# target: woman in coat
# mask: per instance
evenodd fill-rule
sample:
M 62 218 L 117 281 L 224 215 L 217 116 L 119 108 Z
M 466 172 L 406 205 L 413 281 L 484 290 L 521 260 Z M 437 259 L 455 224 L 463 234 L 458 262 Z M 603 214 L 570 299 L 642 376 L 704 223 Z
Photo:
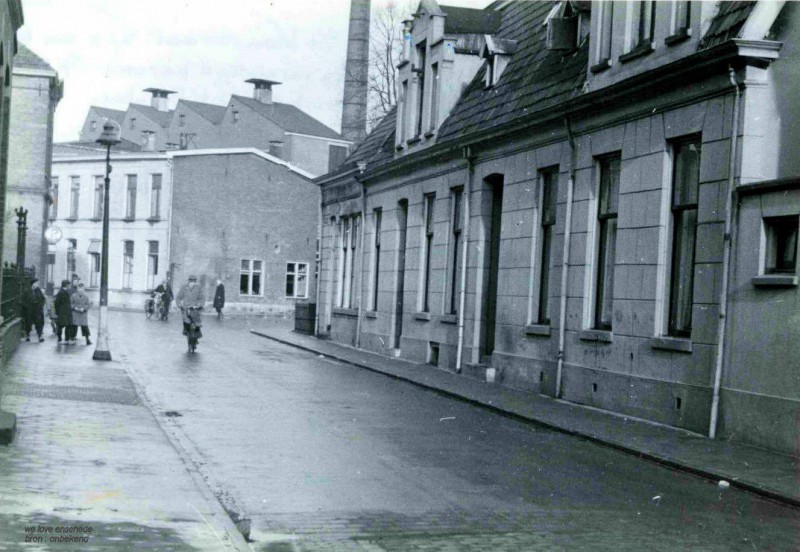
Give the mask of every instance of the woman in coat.
M 62 342 L 62 331 L 72 325 L 72 308 L 70 295 L 68 291 L 70 284 L 70 280 L 63 280 L 60 289 L 56 295 L 54 300 L 53 307 L 56 315 L 56 319 L 58 342 Z M 69 334 L 65 334 L 65 339 L 69 339 Z
M 220 316 L 225 304 L 225 290 L 224 286 L 220 280 L 217 280 L 217 285 L 214 298 L 213 305 L 218 314 L 218 319 Z
M 91 306 L 91 301 L 85 292 L 84 285 L 81 281 L 77 286 L 77 290 L 73 293 L 71 298 L 72 316 L 72 324 L 75 328 L 73 338 L 77 335 L 77 327 L 80 326 L 82 334 L 86 341 L 86 345 L 91 345 L 90 337 L 90 333 L 88 325 L 88 311 Z

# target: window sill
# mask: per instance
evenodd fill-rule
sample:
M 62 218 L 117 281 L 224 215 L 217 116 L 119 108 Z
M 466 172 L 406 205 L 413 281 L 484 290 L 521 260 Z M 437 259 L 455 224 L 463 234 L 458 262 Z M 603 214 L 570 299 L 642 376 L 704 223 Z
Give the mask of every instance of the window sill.
M 123 223 L 124 222 L 128 222 L 126 223 L 133 222 L 137 219 L 133 218 L 126 217 L 121 219 Z
M 418 135 L 417 135 L 413 137 L 409 139 L 408 139 L 406 143 L 409 145 L 413 145 L 418 143 L 421 141 L 421 137 Z
M 445 314 L 440 317 L 440 322 L 444 324 L 457 324 L 458 322 L 458 315 L 456 314 Z
M 672 46 L 678 44 L 687 40 L 691 37 L 692 33 L 690 28 L 683 27 L 677 30 L 673 35 L 669 36 L 665 39 L 665 44 L 668 46 Z
M 146 222 L 154 223 L 159 222 L 162 220 L 161 217 L 150 217 L 146 219 L 148 221 Z
M 611 67 L 612 63 L 610 59 L 607 58 L 602 60 L 596 64 L 590 67 L 590 71 L 595 74 L 605 71 Z
M 668 337 L 654 337 L 650 339 L 650 344 L 651 348 L 656 349 L 680 352 L 688 353 L 692 353 L 692 341 L 686 338 Z
M 419 320 L 426 321 L 430 321 L 430 313 L 428 312 L 416 312 L 418 313 L 414 313 L 414 319 Z
M 93 222 L 101 222 L 102 220 L 102 218 L 100 217 L 93 217 L 89 219 L 89 220 Z
M 551 336 L 551 328 L 549 324 L 529 324 L 525 326 L 525 330 L 526 335 L 533 336 L 543 336 L 547 337 Z
M 374 319 L 375 319 L 379 316 L 378 315 L 377 311 L 369 311 L 365 312 L 365 318 Z
M 583 341 L 588 341 L 604 343 L 611 343 L 613 340 L 613 331 L 603 330 L 591 329 L 589 330 L 583 330 L 579 332 L 579 339 Z
M 432 138 L 435 134 L 436 132 L 435 130 L 431 130 L 427 132 L 424 135 L 425 138 L 428 139 Z
M 398 68 L 396 69 L 401 69 L 410 63 L 410 60 L 406 60 L 402 61 L 396 66 Z
M 404 149 L 404 146 L 401 144 L 399 144 L 395 146 L 395 150 L 397 151 L 400 151 Z
M 70 216 L 71 217 L 67 217 L 65 220 L 69 222 L 74 222 L 78 221 L 78 217 L 74 217 Z
M 347 317 L 352 317 L 354 318 L 358 316 L 358 310 L 350 308 L 341 308 L 335 307 L 337 308 L 333 308 L 332 312 L 334 316 Z
M 618 57 L 621 63 L 625 63 L 630 61 L 647 55 L 655 51 L 651 42 L 647 42 L 639 45 L 631 51 Z
M 752 278 L 751 282 L 754 287 L 766 288 L 779 287 L 794 287 L 798 286 L 798 276 L 795 274 L 777 274 L 770 274 L 760 275 Z

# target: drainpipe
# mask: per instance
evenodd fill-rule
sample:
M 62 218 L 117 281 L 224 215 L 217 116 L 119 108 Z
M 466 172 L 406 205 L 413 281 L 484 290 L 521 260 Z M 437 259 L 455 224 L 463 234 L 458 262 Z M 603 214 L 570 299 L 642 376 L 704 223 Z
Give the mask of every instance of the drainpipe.
M 723 366 L 727 320 L 728 296 L 731 251 L 732 247 L 731 239 L 733 212 L 736 207 L 733 198 L 735 187 L 735 175 L 741 90 L 740 84 L 737 80 L 735 70 L 729 64 L 729 77 L 735 93 L 734 102 L 732 132 L 731 130 L 728 187 L 726 195 L 722 274 L 720 295 L 719 318 L 717 332 L 717 348 L 715 358 L 715 369 L 709 430 L 709 438 L 715 438 L 718 424 L 719 400 Z
M 467 261 L 470 226 L 470 203 L 472 186 L 474 175 L 474 158 L 470 147 L 463 147 L 463 156 L 467 163 L 467 178 L 463 204 L 464 214 L 465 219 L 461 274 L 460 279 L 460 284 L 461 288 L 460 292 L 458 316 L 458 334 L 456 364 L 456 374 L 462 372 L 465 314 Z
M 568 183 L 562 265 L 560 288 L 559 329 L 559 338 L 557 364 L 555 398 L 560 398 L 561 394 L 562 375 L 565 352 L 565 337 L 569 258 L 570 250 L 571 225 L 575 170 L 575 146 L 570 124 L 569 118 L 565 117 L 564 122 L 570 149 L 570 169 Z
M 315 298 L 315 312 L 314 335 L 318 337 L 319 335 L 320 313 L 320 303 L 319 305 L 320 296 L 321 280 L 323 263 L 322 252 L 322 240 L 323 218 L 323 206 L 322 191 L 320 188 L 320 200 L 318 213 L 317 244 L 317 272 Z
M 363 274 L 365 249 L 365 229 L 367 220 L 366 213 L 366 184 L 360 181 L 361 187 L 361 198 L 362 216 L 360 236 L 361 245 L 360 258 L 360 263 L 358 276 L 359 280 L 358 285 L 358 309 L 356 333 L 354 346 L 359 349 L 363 314 Z M 363 174 L 366 168 L 366 163 L 358 163 L 359 174 Z M 356 178 L 357 182 L 360 179 Z

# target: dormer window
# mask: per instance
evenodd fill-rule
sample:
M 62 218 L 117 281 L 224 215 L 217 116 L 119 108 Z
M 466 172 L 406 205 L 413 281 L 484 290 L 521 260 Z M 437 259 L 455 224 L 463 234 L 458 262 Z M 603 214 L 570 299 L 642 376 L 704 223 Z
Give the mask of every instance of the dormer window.
M 489 35 L 485 35 L 484 45 L 481 51 L 481 56 L 487 60 L 487 64 L 484 84 L 488 88 L 496 85 L 509 62 L 511 55 L 516 51 L 516 41 L 498 38 Z
M 572 6 L 572 1 L 565 1 L 555 5 L 543 23 L 547 26 L 546 43 L 547 50 L 572 50 L 578 46 L 579 34 L 581 19 L 580 11 Z

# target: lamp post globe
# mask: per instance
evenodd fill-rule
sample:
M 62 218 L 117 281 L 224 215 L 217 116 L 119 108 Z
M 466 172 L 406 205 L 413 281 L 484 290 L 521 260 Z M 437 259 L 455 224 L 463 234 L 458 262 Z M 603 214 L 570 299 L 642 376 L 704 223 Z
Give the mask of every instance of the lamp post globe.
M 109 361 L 112 359 L 108 341 L 108 263 L 109 241 L 109 195 L 111 166 L 110 161 L 110 148 L 120 143 L 118 126 L 107 120 L 103 127 L 103 131 L 96 142 L 106 147 L 106 167 L 104 183 L 102 235 L 101 264 L 101 273 L 98 330 L 96 347 L 92 359 Z

